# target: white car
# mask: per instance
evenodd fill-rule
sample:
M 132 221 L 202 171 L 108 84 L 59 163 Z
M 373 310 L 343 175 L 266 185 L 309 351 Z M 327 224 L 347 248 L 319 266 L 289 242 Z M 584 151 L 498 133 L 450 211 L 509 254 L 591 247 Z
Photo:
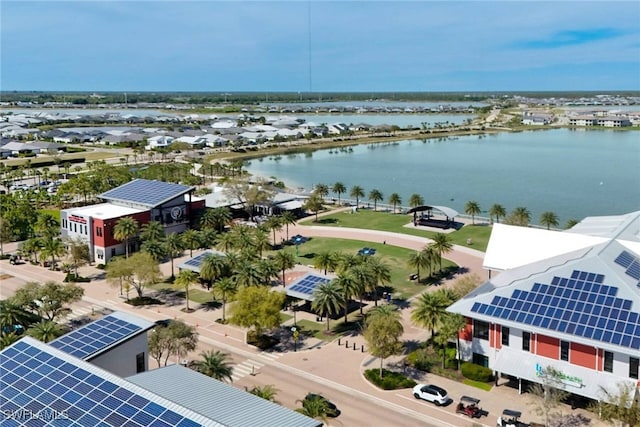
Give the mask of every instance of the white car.
M 447 391 L 442 388 L 435 385 L 427 384 L 417 384 L 413 389 L 413 394 L 416 399 L 420 399 L 428 401 L 433 403 L 438 406 L 445 405 L 453 400 L 448 396 Z

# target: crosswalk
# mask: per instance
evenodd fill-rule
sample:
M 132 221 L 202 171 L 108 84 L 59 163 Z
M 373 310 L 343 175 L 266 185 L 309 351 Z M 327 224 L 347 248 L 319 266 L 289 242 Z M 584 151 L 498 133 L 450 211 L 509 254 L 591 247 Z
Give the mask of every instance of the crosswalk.
M 280 356 L 280 354 L 274 353 L 261 352 L 261 353 L 256 354 L 256 357 L 251 359 L 247 359 L 233 367 L 232 379 L 234 383 L 235 382 L 240 380 L 248 375 L 254 375 L 264 366 L 267 361 L 273 361 L 277 360 Z M 265 363 L 262 362 L 254 359 L 262 359 Z
M 73 307 L 72 312 L 68 314 L 64 320 L 66 324 L 71 324 L 79 319 L 90 317 L 96 314 L 106 314 L 111 310 L 116 308 L 117 301 L 108 300 L 101 302 L 105 305 L 101 306 L 87 306 Z

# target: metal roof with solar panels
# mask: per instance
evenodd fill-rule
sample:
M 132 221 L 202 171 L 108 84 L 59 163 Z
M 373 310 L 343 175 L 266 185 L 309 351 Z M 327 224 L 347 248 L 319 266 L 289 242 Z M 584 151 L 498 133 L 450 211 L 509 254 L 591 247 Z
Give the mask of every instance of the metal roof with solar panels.
M 186 427 L 205 426 L 224 427 L 222 424 L 116 376 L 93 365 L 27 336 L 0 351 L 0 424 L 4 427 L 15 427 L 23 425 L 41 426 L 46 425 L 83 427 L 87 426 L 142 427 L 150 426 L 169 427 Z M 34 414 L 39 419 L 32 419 Z
M 64 335 L 48 343 L 54 347 L 69 354 L 85 360 L 89 360 L 94 357 L 117 345 L 154 327 L 153 323 L 134 317 L 122 312 L 116 312 L 83 326 Z
M 194 187 L 184 185 L 153 180 L 140 179 L 136 179 L 127 183 L 101 194 L 99 197 L 111 203 L 122 203 L 133 204 L 150 208 L 156 207 L 192 191 Z
M 178 265 L 178 269 L 183 270 L 189 270 L 200 274 L 200 270 L 202 263 L 206 257 L 211 255 L 214 256 L 218 256 L 225 257 L 226 255 L 222 252 L 217 251 L 213 250 L 205 250 L 205 251 L 190 259 Z
M 574 270 L 570 277 L 554 276 L 550 283 L 535 282 L 530 289 L 519 288 L 512 291 L 508 297 L 494 296 L 489 303 L 475 302 L 470 310 L 474 313 L 566 334 L 633 349 L 640 349 L 640 313 L 632 310 L 633 301 L 617 297 L 618 287 L 606 284 L 604 275 L 589 272 Z
M 330 282 L 332 279 L 328 277 L 314 274 L 307 274 L 286 287 L 285 290 L 287 295 L 296 298 L 303 299 L 309 301 L 313 301 L 313 294 L 315 290 L 319 285 Z
M 625 268 L 625 273 L 629 276 L 633 278 L 639 282 L 637 284 L 640 288 L 640 258 L 637 257 L 625 250 L 618 255 L 614 261 L 617 264 Z

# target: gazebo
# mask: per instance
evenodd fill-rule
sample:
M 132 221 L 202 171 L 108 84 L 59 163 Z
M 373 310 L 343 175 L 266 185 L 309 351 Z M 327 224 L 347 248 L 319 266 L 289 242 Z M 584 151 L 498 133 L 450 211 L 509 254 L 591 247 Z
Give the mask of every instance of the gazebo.
M 434 206 L 422 205 L 410 209 L 408 212 L 413 214 L 413 220 L 414 226 L 420 225 L 425 226 L 447 229 L 455 226 L 455 217 L 459 215 L 458 212 L 451 208 L 443 206 Z M 433 213 L 434 211 L 444 216 L 445 220 L 433 218 Z M 420 218 L 416 215 L 420 212 L 421 214 Z

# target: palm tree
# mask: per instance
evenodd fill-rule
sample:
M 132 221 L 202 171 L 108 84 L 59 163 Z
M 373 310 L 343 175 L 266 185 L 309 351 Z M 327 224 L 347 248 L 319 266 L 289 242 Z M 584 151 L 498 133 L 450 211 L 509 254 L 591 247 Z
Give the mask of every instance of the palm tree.
M 393 205 L 393 213 L 397 212 L 396 211 L 396 207 L 402 203 L 402 200 L 399 194 L 397 193 L 393 193 L 389 196 L 388 203 Z
M 347 190 L 345 186 L 342 182 L 337 182 L 333 184 L 332 188 L 332 192 L 338 195 L 338 203 L 339 207 L 341 205 L 340 198 L 341 194 L 345 194 Z
M 46 343 L 51 341 L 65 334 L 66 332 L 64 328 L 60 325 L 53 321 L 50 320 L 37 323 L 30 327 L 27 331 L 28 335 L 41 341 Z
M 365 259 L 371 271 L 373 280 L 370 285 L 370 289 L 373 293 L 374 305 L 377 306 L 378 295 L 377 292 L 379 285 L 384 285 L 391 282 L 391 271 L 388 265 L 383 262 L 380 258 L 373 257 L 369 257 Z
M 200 277 L 210 283 L 214 282 L 219 278 L 227 271 L 228 267 L 225 257 L 214 253 L 210 253 L 205 255 L 201 263 L 200 268 Z
M 433 243 L 432 243 L 425 246 L 421 251 L 424 258 L 427 264 L 429 271 L 430 278 L 433 274 L 434 266 L 437 262 L 442 261 L 436 248 Z
M 226 232 L 219 235 L 217 243 L 217 247 L 224 252 L 228 252 L 235 248 L 237 243 L 234 235 L 230 232 Z
M 411 195 L 409 199 L 409 203 L 410 207 L 414 208 L 417 207 L 424 205 L 424 198 L 420 195 L 415 193 Z
M 481 209 L 479 204 L 475 201 L 468 201 L 465 206 L 465 213 L 472 216 L 472 224 L 475 224 L 475 216 L 480 214 L 481 213 Z
M 48 238 L 43 241 L 43 245 L 41 250 L 41 254 L 43 258 L 51 257 L 51 270 L 55 270 L 56 257 L 61 257 L 66 253 L 66 249 L 64 243 L 58 238 Z
M 266 286 L 270 286 L 272 278 L 277 277 L 280 271 L 279 265 L 276 264 L 273 258 L 262 258 L 257 261 L 257 269 L 260 273 L 262 278 L 261 284 Z
M 426 268 L 430 265 L 431 261 L 426 255 L 427 255 L 424 250 L 419 250 L 421 251 L 416 251 L 411 253 L 407 261 L 408 266 L 416 269 L 417 281 L 420 282 L 420 272 L 422 268 Z
M 445 331 L 452 334 L 448 337 L 455 336 L 456 340 L 456 354 L 458 355 L 457 359 L 457 368 L 459 371 L 461 366 L 460 361 L 460 341 L 459 332 L 466 327 L 466 322 L 465 318 L 461 315 L 456 313 L 446 313 L 444 323 L 446 326 Z
M 557 216 L 554 212 L 548 211 L 547 212 L 543 212 L 540 217 L 540 221 L 541 225 L 546 226 L 548 231 L 549 230 L 551 226 L 556 227 L 559 225 L 559 221 Z
M 229 208 L 225 207 L 219 207 L 213 209 L 213 215 L 215 219 L 215 222 L 217 226 L 217 230 L 219 233 L 223 231 L 225 227 L 230 223 L 233 218 L 233 215 Z
M 213 286 L 213 293 L 220 293 L 222 302 L 222 322 L 226 324 L 226 304 L 229 298 L 233 296 L 237 290 L 237 285 L 233 279 L 229 277 L 222 277 L 215 282 Z
M 450 303 L 441 293 L 435 292 L 425 292 L 417 299 L 414 305 L 414 309 L 411 314 L 412 321 L 419 326 L 430 329 L 432 339 L 435 334 L 435 330 L 441 323 L 446 313 L 446 309 Z
M 301 401 L 302 405 L 302 408 L 295 409 L 296 411 L 306 416 L 314 419 L 318 419 L 322 421 L 323 425 L 326 425 L 327 418 L 329 413 L 332 412 L 327 400 L 318 395 L 314 396 L 308 397 Z
M 158 261 L 165 256 L 165 248 L 162 242 L 158 240 L 152 240 L 147 240 L 142 243 L 141 248 L 142 251 L 150 254 L 154 260 Z
M 198 280 L 198 274 L 190 270 L 181 270 L 175 280 L 174 285 L 180 289 L 184 289 L 185 293 L 186 305 L 186 311 L 190 313 L 189 300 L 189 290 L 192 284 L 196 283 Z
M 525 207 L 516 207 L 511 214 L 508 221 L 511 225 L 528 226 L 531 220 L 531 214 L 529 210 Z
M 193 258 L 193 250 L 198 248 L 200 244 L 200 236 L 198 230 L 190 229 L 182 233 L 181 239 L 186 249 L 189 249 L 189 256 Z
M 257 251 L 259 257 L 262 257 L 262 253 L 269 248 L 270 245 L 268 233 L 257 227 L 253 236 L 253 241 L 252 243 L 253 249 Z
M 573 227 L 579 223 L 579 221 L 575 219 L 569 219 L 565 225 L 565 229 L 569 229 Z
M 2 350 L 7 347 L 18 341 L 21 337 L 16 334 L 17 333 L 11 332 L 10 333 L 6 333 L 0 334 L 0 350 Z
M 374 189 L 369 192 L 369 194 L 368 198 L 374 202 L 374 211 L 378 210 L 377 209 L 377 202 L 381 201 L 383 200 L 383 196 L 382 192 L 376 189 Z
M 280 218 L 281 224 L 285 226 L 286 230 L 286 239 L 288 242 L 289 238 L 289 225 L 292 225 L 296 223 L 296 219 L 294 215 L 291 211 L 286 211 L 280 215 Z
M 489 211 L 489 215 L 493 218 L 494 216 L 496 220 L 499 224 L 499 220 L 502 216 L 503 219 L 506 215 L 506 211 L 504 207 L 502 205 L 498 204 L 493 204 Z
M 323 199 L 314 193 L 304 202 L 303 208 L 310 211 L 315 213 L 315 219 L 314 223 L 318 221 L 318 213 L 323 207 Z
M 286 270 L 295 267 L 295 259 L 294 255 L 290 252 L 285 250 L 281 250 L 276 253 L 274 257 L 274 261 L 282 273 L 282 283 L 285 287 L 285 274 Z
M 164 234 L 164 229 L 161 223 L 157 221 L 150 221 L 142 226 L 140 236 L 142 240 L 147 241 L 153 240 L 154 241 L 158 241 L 164 238 L 165 232 Z
M 323 269 L 326 276 L 328 270 L 333 271 L 337 266 L 336 262 L 336 258 L 334 253 L 328 251 L 324 251 L 317 254 L 314 258 L 314 267 L 318 269 Z
M 354 295 L 358 295 L 360 302 L 360 314 L 363 315 L 363 297 L 366 290 L 371 288 L 372 284 L 375 284 L 375 280 L 373 276 L 372 272 L 369 267 L 365 262 L 361 262 L 349 270 L 354 280 Z
M 215 351 L 210 350 L 206 351 L 203 351 L 200 355 L 203 359 L 193 362 L 194 369 L 199 372 L 220 381 L 232 381 L 232 376 L 233 368 L 230 366 L 228 361 L 229 355 L 218 350 Z
M 356 209 L 359 205 L 359 200 L 360 198 L 365 196 L 364 190 L 360 186 L 356 185 L 351 188 L 350 193 L 349 192 L 350 196 L 351 197 L 356 199 Z
M 335 281 L 332 281 L 318 285 L 313 293 L 313 300 L 311 304 L 312 309 L 317 312 L 326 317 L 327 321 L 327 332 L 330 331 L 330 316 L 334 315 L 338 313 L 343 302 L 343 294 L 340 285 Z
M 339 273 L 337 277 L 332 281 L 335 281 L 339 287 L 341 291 L 343 299 L 344 317 L 344 321 L 346 325 L 348 322 L 348 304 L 351 297 L 357 293 L 358 283 L 356 279 L 353 274 L 348 271 L 344 271 Z
M 41 320 L 39 316 L 26 310 L 20 306 L 13 303 L 9 300 L 0 300 L 0 335 L 7 327 L 12 329 L 16 326 L 21 326 L 26 329 L 28 326 Z
M 282 230 L 283 225 L 281 221 L 281 217 L 279 216 L 271 216 L 265 221 L 264 226 L 273 233 L 273 239 L 272 244 L 274 248 L 276 245 L 276 231 L 278 231 Z
M 168 255 L 171 261 L 171 277 L 174 278 L 175 277 L 174 270 L 174 258 L 181 255 L 181 254 L 184 249 L 183 243 L 180 235 L 176 233 L 169 233 L 166 237 L 164 242 L 166 254 Z
M 202 215 L 199 220 L 199 225 L 201 229 L 208 229 L 206 228 L 218 229 L 218 221 L 216 217 L 215 213 L 213 209 L 206 209 Z
M 329 189 L 327 185 L 323 184 L 317 184 L 314 188 L 313 193 L 317 194 L 319 197 L 324 199 L 329 193 Z
M 129 239 L 133 237 L 138 233 L 139 227 L 138 222 L 134 219 L 130 217 L 123 217 L 118 220 L 114 227 L 114 238 L 120 241 L 125 241 L 125 257 L 128 258 L 129 252 Z
M 59 222 L 53 215 L 46 213 L 42 213 L 38 215 L 38 218 L 34 228 L 38 232 L 40 236 L 45 237 L 55 237 L 59 235 L 60 231 L 60 226 Z
M 271 385 L 266 385 L 262 386 L 255 386 L 249 390 L 246 386 L 245 389 L 248 393 L 252 394 L 269 401 L 276 403 L 279 403 L 274 399 L 278 392 L 278 390 L 275 386 Z
M 263 283 L 264 278 L 261 271 L 259 270 L 258 265 L 247 260 L 243 260 L 240 264 L 235 267 L 233 276 L 233 280 L 240 286 L 248 287 L 253 286 L 260 286 L 261 283 Z
M 215 246 L 218 235 L 215 229 L 211 228 L 202 228 L 199 233 L 199 248 L 206 249 L 211 248 Z
M 444 233 L 436 233 L 432 238 L 433 242 L 432 244 L 439 256 L 439 271 L 442 272 L 442 255 L 449 252 L 453 249 L 453 245 L 450 240 L 448 235 Z

